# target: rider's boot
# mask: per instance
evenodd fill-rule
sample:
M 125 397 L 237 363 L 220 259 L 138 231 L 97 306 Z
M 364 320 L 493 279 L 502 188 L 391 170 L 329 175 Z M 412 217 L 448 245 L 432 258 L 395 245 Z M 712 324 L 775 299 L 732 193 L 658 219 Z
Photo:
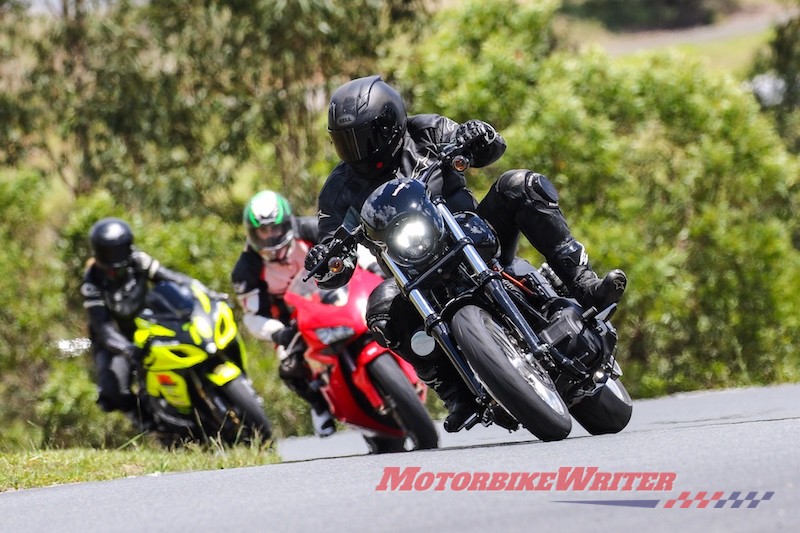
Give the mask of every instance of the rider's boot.
M 436 392 L 447 408 L 449 413 L 444 422 L 445 431 L 452 433 L 460 431 L 477 415 L 477 407 L 474 397 L 451 364 L 441 364 L 416 369 L 418 375 L 422 381 Z
M 553 270 L 566 285 L 572 295 L 585 307 L 593 306 L 599 311 L 620 300 L 626 288 L 627 282 L 627 277 L 623 271 L 619 269 L 612 270 L 602 279 L 592 270 L 587 254 L 582 244 L 571 238 L 557 248 L 552 257 L 548 258 L 549 265 Z
M 332 435 L 336 430 L 335 420 L 330 411 L 326 402 L 322 401 L 313 403 L 310 411 L 312 424 L 315 434 L 322 438 Z
M 309 381 L 309 373 L 304 361 L 302 349 L 298 349 L 283 354 L 279 367 L 279 376 L 290 390 L 294 391 L 297 395 L 309 403 L 312 426 L 316 435 L 320 437 L 326 437 L 332 435 L 336 429 L 335 420 L 329 409 L 327 402 L 317 387 Z

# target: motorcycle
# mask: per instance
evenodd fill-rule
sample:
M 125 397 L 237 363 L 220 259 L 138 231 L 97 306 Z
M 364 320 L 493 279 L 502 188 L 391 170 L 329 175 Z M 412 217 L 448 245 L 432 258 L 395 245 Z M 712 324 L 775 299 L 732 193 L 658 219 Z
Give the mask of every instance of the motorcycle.
M 615 358 L 617 334 L 610 320 L 617 307 L 615 303 L 604 309 L 585 308 L 565 293 L 563 284 L 545 262 L 539 269 L 519 257 L 507 266 L 499 263 L 499 241 L 490 225 L 473 212 L 451 213 L 441 196 L 431 198 L 425 183 L 438 172 L 464 172 L 471 165 L 469 144 L 450 144 L 443 147 L 439 157 L 417 178 L 398 176 L 377 188 L 363 204 L 360 213 L 352 207 L 342 226 L 338 229 L 324 258 L 309 272 L 310 277 L 326 268 L 333 273 L 344 271 L 345 258 L 358 243 L 367 246 L 395 279 L 403 297 L 410 301 L 423 320 L 424 327 L 412 335 L 412 346 L 420 357 L 431 355 L 437 345 L 474 395 L 477 410 L 461 429 L 494 423 L 513 431 L 522 426 L 544 442 L 565 439 L 572 429 L 571 415 L 592 435 L 620 432 L 628 423 L 632 412 L 632 401 L 620 378 L 622 372 Z
M 271 425 L 263 409 L 263 401 L 256 393 L 246 375 L 247 355 L 230 307 L 225 301 L 211 298 L 197 285 L 185 286 L 170 282 L 159 282 L 147 295 L 144 307 L 135 320 L 134 342 L 138 348 L 136 371 L 141 408 L 152 416 L 154 428 L 165 446 L 187 441 L 208 443 L 215 439 L 229 445 L 242 442 L 267 441 L 271 436 Z
M 332 290 L 322 290 L 306 276 L 304 269 L 295 276 L 284 296 L 285 301 L 293 308 L 293 316 L 301 336 L 307 346 L 304 356 L 311 373 L 311 382 L 323 395 L 333 416 L 339 421 L 358 428 L 362 433 L 371 453 L 380 453 L 404 451 L 409 438 L 414 449 L 437 448 L 439 435 L 424 405 L 427 388 L 419 379 L 410 364 L 388 349 L 381 347 L 373 338 L 366 325 L 365 314 L 368 296 L 383 278 L 358 265 L 348 285 Z M 292 350 L 293 343 L 286 348 Z

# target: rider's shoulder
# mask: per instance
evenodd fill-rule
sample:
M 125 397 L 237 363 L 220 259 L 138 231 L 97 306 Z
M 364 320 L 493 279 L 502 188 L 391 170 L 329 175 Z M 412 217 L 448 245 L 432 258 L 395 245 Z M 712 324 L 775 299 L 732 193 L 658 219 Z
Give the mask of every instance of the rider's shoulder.
M 458 127 L 458 123 L 447 117 L 437 114 L 421 114 L 409 116 L 407 124 L 407 129 L 409 136 L 417 142 L 424 141 L 437 143 L 443 141 L 447 135 L 454 131 Z
M 251 284 L 260 278 L 261 271 L 264 266 L 264 262 L 260 255 L 247 245 L 241 253 L 235 264 L 231 274 L 231 278 L 234 284 L 244 281 Z
M 444 123 L 454 122 L 448 118 L 438 114 L 429 113 L 427 114 L 418 114 L 409 116 L 407 120 L 407 130 L 413 135 L 414 132 L 422 130 L 439 128 Z

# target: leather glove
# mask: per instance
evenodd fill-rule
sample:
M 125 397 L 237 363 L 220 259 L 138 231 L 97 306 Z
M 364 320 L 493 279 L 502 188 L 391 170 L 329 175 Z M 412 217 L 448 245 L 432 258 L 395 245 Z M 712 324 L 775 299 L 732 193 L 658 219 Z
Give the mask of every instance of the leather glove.
M 328 248 L 326 244 L 320 243 L 312 246 L 306 256 L 304 264 L 306 270 L 311 271 L 317 264 L 321 262 L 328 252 Z M 328 270 L 326 265 L 315 275 L 319 276 L 326 274 Z
M 291 326 L 287 326 L 278 330 L 272 334 L 271 338 L 277 345 L 286 347 L 290 344 L 296 333 L 296 329 Z
M 120 353 L 125 359 L 131 363 L 135 363 L 139 358 L 142 352 L 143 351 L 134 344 L 128 344 Z
M 456 131 L 456 142 L 463 145 L 467 145 L 476 148 L 481 148 L 489 145 L 493 141 L 497 134 L 494 128 L 489 124 L 480 120 L 472 119 L 460 125 Z

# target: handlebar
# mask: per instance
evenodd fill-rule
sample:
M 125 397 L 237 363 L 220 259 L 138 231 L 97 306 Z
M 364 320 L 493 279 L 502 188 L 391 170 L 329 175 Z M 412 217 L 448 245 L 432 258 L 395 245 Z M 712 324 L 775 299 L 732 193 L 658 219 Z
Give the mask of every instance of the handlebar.
M 344 223 L 336 231 L 326 254 L 303 278 L 303 282 L 306 282 L 326 267 L 331 271 L 335 273 L 343 268 L 342 255 L 353 249 L 364 240 L 363 229 L 359 224 L 351 230 Z M 425 170 L 419 180 L 426 184 L 435 171 L 448 166 L 459 172 L 465 171 L 472 165 L 471 147 L 482 139 L 477 138 L 467 143 L 452 143 L 444 145 L 440 152 L 437 160 Z M 494 131 L 494 136 L 498 135 Z
M 353 249 L 364 240 L 362 226 L 357 226 L 351 230 L 342 224 L 336 231 L 326 254 L 303 278 L 304 283 L 327 266 L 330 271 L 337 272 L 343 268 L 343 261 L 341 257 Z

